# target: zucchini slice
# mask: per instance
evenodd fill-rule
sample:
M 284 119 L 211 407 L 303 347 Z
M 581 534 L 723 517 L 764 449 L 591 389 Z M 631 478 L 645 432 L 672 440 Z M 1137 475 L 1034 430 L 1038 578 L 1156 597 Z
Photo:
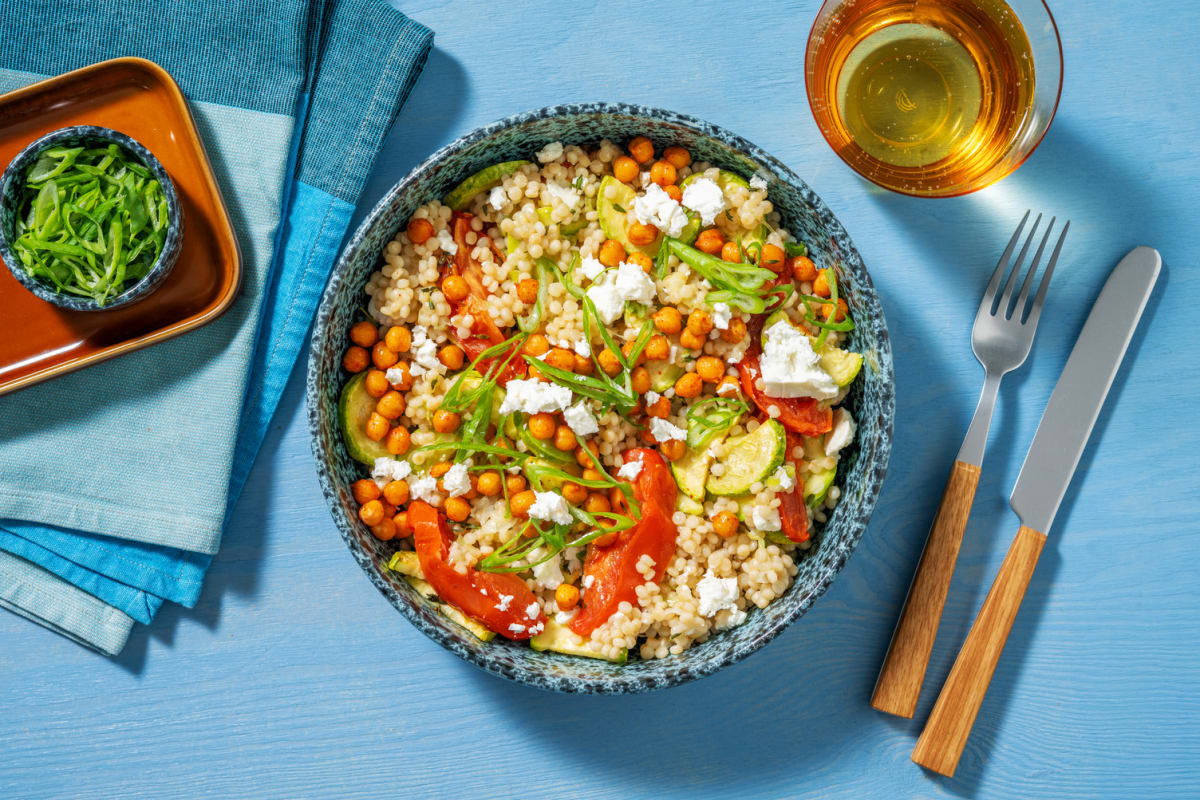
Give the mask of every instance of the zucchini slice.
M 725 455 L 719 462 L 724 468 L 720 476 L 709 474 L 706 485 L 708 493 L 721 496 L 745 494 L 755 482 L 763 482 L 783 463 L 786 451 L 786 431 L 778 421 L 769 418 L 752 432 L 739 437 L 729 438 L 724 442 Z
M 546 627 L 543 632 L 534 636 L 530 640 L 531 647 L 536 651 L 550 651 L 583 657 L 613 661 L 615 663 L 625 663 L 629 657 L 627 649 L 622 649 L 618 657 L 613 659 L 608 659 L 590 648 L 585 640 L 566 627 L 551 619 L 546 621 Z
M 467 178 L 451 191 L 443 200 L 444 204 L 457 211 L 465 210 L 473 197 L 480 192 L 491 188 L 497 185 L 507 176 L 530 162 L 526 160 L 515 160 L 492 165 L 483 169 Z
M 350 455 L 356 460 L 372 467 L 378 457 L 391 457 L 383 442 L 370 439 L 366 434 L 366 424 L 376 405 L 376 400 L 367 393 L 365 385 L 366 371 L 354 375 L 343 388 L 339 399 L 338 416 L 344 442 Z

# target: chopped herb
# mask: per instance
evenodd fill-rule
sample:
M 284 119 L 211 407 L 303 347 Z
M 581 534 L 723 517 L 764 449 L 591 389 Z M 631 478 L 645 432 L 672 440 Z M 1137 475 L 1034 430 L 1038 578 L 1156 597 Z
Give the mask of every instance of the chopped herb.
M 627 211 L 624 207 L 617 203 L 613 203 L 614 209 L 623 214 L 627 213 Z

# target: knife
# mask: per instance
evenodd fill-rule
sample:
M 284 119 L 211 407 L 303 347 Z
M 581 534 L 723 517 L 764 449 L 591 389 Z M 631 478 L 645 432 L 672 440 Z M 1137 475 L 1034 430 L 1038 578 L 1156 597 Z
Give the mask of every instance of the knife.
M 913 762 L 947 776 L 953 775 L 1049 531 L 1108 392 L 1160 272 L 1161 258 L 1157 250 L 1142 246 L 1130 251 L 1114 268 L 1092 308 L 1048 402 L 1010 498 L 1010 505 L 1020 518 L 1020 528 L 950 672 L 912 755 Z

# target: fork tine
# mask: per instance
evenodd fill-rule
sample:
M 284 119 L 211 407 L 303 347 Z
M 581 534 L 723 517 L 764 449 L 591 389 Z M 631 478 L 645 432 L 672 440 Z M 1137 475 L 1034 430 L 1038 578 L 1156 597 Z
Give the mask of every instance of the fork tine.
M 1048 263 L 1026 321 L 1036 326 L 1060 252 L 1063 246 L 1070 224 L 1069 219 L 1064 225 L 1054 250 Z
M 1006 309 L 1006 316 L 1011 318 L 1014 314 L 1019 322 L 1026 316 L 1026 302 L 1047 242 L 1055 224 L 1056 218 L 1052 217 L 1045 231 L 1042 239 L 1027 272 L 1019 294 L 1015 301 Z
M 996 292 L 1007 270 L 1011 255 L 1032 210 L 1027 210 L 1025 214 L 1014 232 L 991 277 L 982 299 L 980 309 L 981 313 L 986 308 L 990 315 Z
M 999 301 L 993 306 L 992 313 L 997 314 L 1002 308 L 1006 319 L 1008 315 L 1007 311 L 1009 307 L 1016 281 L 1021 271 L 1021 268 L 1036 233 L 1042 217 L 1040 212 L 1033 224 L 1017 259 L 1014 264 Z

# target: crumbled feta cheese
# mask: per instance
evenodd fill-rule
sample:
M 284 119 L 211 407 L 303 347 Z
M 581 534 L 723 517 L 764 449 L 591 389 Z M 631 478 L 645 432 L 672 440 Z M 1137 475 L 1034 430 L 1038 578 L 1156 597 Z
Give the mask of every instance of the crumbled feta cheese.
M 427 339 L 422 343 L 412 349 L 413 358 L 410 368 L 411 374 L 418 377 L 429 372 L 442 372 L 444 368 L 437 356 L 437 348 L 436 343 Z
M 509 630 L 514 633 L 520 633 L 525 632 L 525 626 L 517 623 L 513 623 L 508 626 Z
M 581 440 L 585 437 L 598 432 L 599 428 L 597 421 L 582 401 L 568 408 L 563 412 L 565 422 L 575 435 Z
M 655 282 L 648 276 L 639 265 L 623 262 L 618 265 L 615 285 L 617 291 L 626 302 L 635 302 L 648 305 L 654 302 L 656 294 Z
M 737 578 L 717 578 L 709 569 L 697 584 L 696 588 L 699 601 L 698 612 L 703 617 L 714 617 L 718 611 L 725 609 L 737 609 L 736 602 L 739 595 Z
M 702 222 L 706 225 L 711 225 L 719 213 L 725 209 L 725 198 L 720 186 L 714 181 L 703 176 L 699 176 L 689 182 L 682 192 L 682 205 L 700 214 Z
M 411 473 L 411 467 L 408 462 L 385 457 L 375 458 L 371 476 L 378 483 L 384 483 L 394 480 L 406 479 Z
M 634 201 L 633 213 L 636 219 L 643 224 L 653 225 L 670 237 L 678 237 L 688 222 L 686 213 L 678 202 L 673 199 L 658 185 L 652 183 L 647 188 L 645 194 L 637 196 Z
M 659 393 L 653 390 L 649 390 L 644 394 L 645 404 L 648 406 L 655 404 L 662 397 Z
M 448 494 L 452 497 L 464 495 L 471 491 L 471 484 L 467 464 L 463 463 L 459 463 L 451 466 L 442 478 L 443 484 Z
M 606 324 L 611 324 L 623 314 L 625 301 L 616 288 L 614 276 L 606 275 L 594 281 L 587 291 L 587 295 L 592 301 L 601 320 Z
M 536 587 L 546 589 L 555 589 L 565 580 L 560 565 L 560 558 L 556 555 L 555 557 L 531 568 Z M 537 561 L 546 556 L 546 550 L 539 548 L 529 554 L 530 561 Z
M 586 256 L 581 260 L 580 268 L 586 278 L 591 281 L 595 281 L 598 276 L 605 271 L 606 267 L 593 256 Z
M 581 337 L 574 344 L 574 352 L 578 355 L 585 358 L 590 357 L 592 353 L 592 349 L 589 341 L 585 338 Z
M 389 368 L 385 373 L 385 378 L 389 384 L 398 384 L 403 382 L 406 378 L 405 370 L 399 366 L 394 366 Z M 410 370 L 408 374 L 412 374 Z
M 618 477 L 631 481 L 635 480 L 642 471 L 643 465 L 640 460 L 632 460 L 625 463 L 618 469 L 617 473 Z
M 564 150 L 564 146 L 561 142 L 555 141 L 548 144 L 538 151 L 535 156 L 540 163 L 544 164 L 556 161 L 562 158 Z
M 716 392 L 719 396 L 726 397 L 737 395 L 740 391 L 736 382 L 723 382 L 717 388 Z
M 556 623 L 560 625 L 566 625 L 573 619 L 577 612 L 577 609 L 572 609 L 569 611 L 559 611 L 556 613 L 554 618 Z
M 726 620 L 715 627 L 716 630 L 723 631 L 739 625 L 745 622 L 747 616 L 746 612 L 737 608 L 735 608 L 729 612 Z
M 488 203 L 495 211 L 501 211 L 507 199 L 507 195 L 502 186 L 496 186 L 491 189 L 488 196 Z
M 753 507 L 751 515 L 751 525 L 760 532 L 777 531 L 781 529 L 781 521 L 779 512 L 777 508 L 765 507 L 760 505 Z
M 671 423 L 664 419 L 654 417 L 650 419 L 650 430 L 652 434 L 659 443 L 670 440 L 685 440 L 686 436 L 686 431 Z
M 679 346 L 675 344 L 671 344 L 669 350 L 668 361 L 673 364 L 678 363 L 679 355 Z
M 757 171 L 749 180 L 749 185 L 751 189 L 762 190 L 766 190 L 768 186 L 765 176 Z
M 525 608 L 525 613 L 528 618 L 536 620 L 541 612 L 541 608 L 538 602 L 534 601 Z
M 764 393 L 769 396 L 782 398 L 811 397 L 820 400 L 833 398 L 840 392 L 832 378 L 819 366 L 819 360 L 807 335 L 785 320 L 780 320 L 765 331 L 761 365 L 761 373 L 764 384 Z
M 824 447 L 826 455 L 831 456 L 836 454 L 853 440 L 856 429 L 856 424 L 849 411 L 843 408 L 838 408 L 833 413 L 833 428 L 826 434 Z
M 535 492 L 535 500 L 528 510 L 528 517 L 552 522 L 563 525 L 570 524 L 572 518 L 567 501 L 558 492 Z
M 584 576 L 582 580 L 582 585 L 584 589 L 590 589 L 593 585 L 595 580 L 595 576 L 590 574 Z
M 773 475 L 779 485 L 779 489 L 785 492 L 790 492 L 795 486 L 795 481 L 784 466 L 779 466 Z
M 499 601 L 496 606 L 497 610 L 502 611 L 506 611 L 509 607 L 514 597 L 513 595 L 498 594 L 498 599 Z
M 443 229 L 437 233 L 437 241 L 441 250 L 448 255 L 453 255 L 457 253 L 457 245 L 451 233 L 447 230 Z
M 410 490 L 411 496 L 417 499 L 431 502 L 438 497 L 437 480 L 429 475 L 423 475 L 410 482 Z
M 727 330 L 732 320 L 732 310 L 728 303 L 718 302 L 712 306 L 712 312 L 711 316 L 715 328 L 719 330 Z
M 536 622 L 528 628 L 528 632 L 532 635 L 536 635 L 542 632 L 545 628 L 544 622 Z
M 557 199 L 561 202 L 569 209 L 575 209 L 578 205 L 581 198 L 579 192 L 568 187 L 561 186 L 555 183 L 548 183 L 546 187 L 551 196 Z
M 505 396 L 498 413 L 503 415 L 518 411 L 528 414 L 549 413 L 565 409 L 571 402 L 573 394 L 569 388 L 536 380 L 509 380 L 505 387 Z

